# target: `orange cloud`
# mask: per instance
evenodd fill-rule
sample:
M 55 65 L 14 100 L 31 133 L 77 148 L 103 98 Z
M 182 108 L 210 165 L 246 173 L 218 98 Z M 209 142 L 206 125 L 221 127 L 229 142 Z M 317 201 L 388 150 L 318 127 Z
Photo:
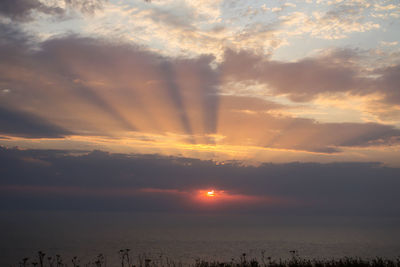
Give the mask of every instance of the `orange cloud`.
M 273 150 L 307 152 L 326 154 L 338 153 L 349 147 L 368 147 L 398 145 L 400 130 L 393 125 L 374 123 L 322 123 L 314 119 L 283 115 L 288 106 L 264 99 L 262 92 L 254 96 L 220 91 L 220 87 L 231 83 L 248 81 L 268 85 L 270 96 L 285 95 L 294 101 L 308 102 L 323 93 L 336 94 L 346 92 L 352 95 L 374 93 L 382 86 L 382 102 L 397 103 L 398 97 L 396 92 L 398 65 L 380 70 L 378 78 L 362 75 L 362 68 L 353 62 L 354 52 L 346 50 L 335 51 L 327 55 L 290 62 L 281 62 L 247 52 L 226 51 L 224 61 L 212 67 L 213 57 L 203 55 L 197 58 L 185 58 L 171 59 L 128 45 L 100 42 L 96 39 L 87 39 L 70 36 L 46 41 L 41 44 L 41 49 L 27 52 L 25 47 L 17 47 L 13 53 L 4 48 L 5 59 L 0 64 L 2 75 L 7 93 L 0 95 L 0 110 L 0 133 L 6 136 L 24 136 L 20 144 L 28 144 L 27 139 L 32 137 L 32 143 L 39 141 L 43 145 L 52 137 L 65 144 L 77 143 L 106 150 L 143 153 L 180 154 L 198 157 L 207 153 L 209 158 L 215 158 L 215 154 L 229 155 L 233 159 L 248 155 L 249 151 L 269 149 Z M 29 130 L 40 128 L 40 135 Z M 11 142 L 2 140 L 3 145 Z

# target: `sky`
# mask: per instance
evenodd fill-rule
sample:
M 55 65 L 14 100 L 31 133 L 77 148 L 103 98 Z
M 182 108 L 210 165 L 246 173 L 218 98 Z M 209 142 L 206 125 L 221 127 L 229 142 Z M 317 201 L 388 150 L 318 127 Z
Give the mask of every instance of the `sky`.
M 135 199 L 144 205 L 128 206 L 133 209 L 183 209 L 228 210 L 232 208 L 291 212 L 399 214 L 398 199 L 393 189 L 399 186 L 400 156 L 400 2 L 393 0 L 309 0 L 305 1 L 169 0 L 1 0 L 0 5 L 0 127 L 2 209 L 59 205 L 74 209 L 84 202 L 93 209 L 123 207 L 124 198 Z M 182 204 L 182 199 L 189 199 L 189 207 Z

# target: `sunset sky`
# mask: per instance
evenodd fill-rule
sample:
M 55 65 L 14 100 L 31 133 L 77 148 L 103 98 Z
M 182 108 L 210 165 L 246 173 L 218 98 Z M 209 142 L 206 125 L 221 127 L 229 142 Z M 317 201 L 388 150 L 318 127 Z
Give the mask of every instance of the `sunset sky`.
M 61 193 L 77 199 L 84 197 L 103 199 L 132 197 L 139 199 L 146 194 L 158 196 L 147 200 L 145 207 L 157 206 L 165 196 L 172 202 L 190 198 L 193 203 L 206 197 L 209 190 L 216 189 L 214 199 L 222 199 L 218 204 L 228 208 L 233 202 L 256 207 L 308 207 L 335 212 L 343 208 L 358 210 L 373 188 L 381 202 L 373 202 L 373 212 L 399 213 L 399 209 L 386 204 L 396 198 L 393 189 L 399 186 L 400 169 L 400 2 L 395 0 L 309 0 L 305 1 L 261 0 L 126 0 L 0 0 L 0 137 L 2 168 L 1 191 L 8 204 L 20 194 L 44 195 L 51 199 Z M 153 171 L 150 162 L 159 168 Z M 101 166 L 90 162 L 105 162 Z

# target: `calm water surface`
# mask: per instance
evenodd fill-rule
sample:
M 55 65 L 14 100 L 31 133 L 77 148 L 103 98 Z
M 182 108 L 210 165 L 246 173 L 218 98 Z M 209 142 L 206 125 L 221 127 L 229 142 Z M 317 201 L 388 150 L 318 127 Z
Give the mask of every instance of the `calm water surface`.
M 228 261 L 233 258 L 238 259 L 243 252 L 249 257 L 261 260 L 262 251 L 268 256 L 275 258 L 290 258 L 289 250 L 298 250 L 301 257 L 324 258 L 351 256 L 367 258 L 378 256 L 393 258 L 400 256 L 400 220 L 391 218 L 374 219 L 365 217 L 317 217 L 303 216 L 299 217 L 261 216 L 245 214 L 228 215 L 156 213 L 78 212 L 0 212 L 0 247 L 1 253 L 0 266 L 16 266 L 23 257 L 36 257 L 37 251 L 41 250 L 50 255 L 61 254 L 67 263 L 74 256 L 78 256 L 83 263 L 93 259 L 100 253 L 106 254 L 108 266 L 119 266 L 118 250 L 130 247 L 132 257 L 136 260 L 141 253 L 154 260 L 170 258 L 188 264 L 194 263 L 196 258 Z

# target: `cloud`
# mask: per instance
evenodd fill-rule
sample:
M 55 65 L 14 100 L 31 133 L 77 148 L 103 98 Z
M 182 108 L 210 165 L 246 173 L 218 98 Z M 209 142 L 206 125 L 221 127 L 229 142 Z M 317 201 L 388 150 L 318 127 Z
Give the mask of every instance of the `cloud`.
M 101 209 L 148 210 L 168 211 L 172 210 L 185 211 L 214 210 L 212 202 L 200 202 L 196 194 L 202 190 L 215 189 L 225 203 L 216 210 L 264 212 L 287 214 L 372 215 L 400 215 L 400 210 L 396 204 L 400 200 L 396 190 L 399 185 L 398 177 L 400 173 L 399 168 L 388 168 L 376 163 L 332 163 L 328 164 L 306 163 L 266 164 L 256 167 L 233 163 L 217 164 L 211 161 L 204 161 L 188 158 L 165 157 L 154 155 L 138 155 L 112 154 L 96 151 L 86 154 L 75 155 L 66 151 L 24 150 L 0 148 L 0 164 L 8 167 L 0 169 L 1 208 L 12 209 L 18 208 L 33 209 Z
M 286 108 L 287 106 L 271 101 L 263 99 L 259 97 L 250 96 L 236 95 L 220 95 L 220 105 L 224 110 L 231 111 L 245 111 L 264 112 L 272 110 L 277 110 Z
M 342 39 L 346 38 L 352 33 L 369 31 L 380 28 L 382 26 L 373 19 L 374 12 L 369 9 L 370 4 L 365 2 L 355 2 L 347 1 L 328 5 L 327 10 L 320 9 L 316 9 L 311 13 L 302 10 L 298 10 L 288 14 L 280 16 L 280 33 L 284 36 L 308 35 L 313 37 L 332 40 L 333 39 Z
M 93 14 L 95 11 L 103 8 L 103 4 L 109 0 L 64 0 L 65 2 L 66 7 L 71 7 L 79 11 L 84 14 Z
M 230 112 L 223 110 L 219 116 L 221 123 L 219 124 L 218 133 L 226 137 L 220 142 L 225 144 L 246 145 L 256 146 L 270 148 L 280 148 L 323 153 L 333 153 L 338 152 L 345 147 L 366 147 L 395 145 L 399 143 L 400 134 L 400 130 L 392 126 L 384 125 L 373 123 L 319 123 L 312 119 L 297 118 L 281 116 L 275 116 L 267 113 L 249 112 Z M 236 125 L 240 125 L 239 129 Z
M 94 19 L 95 23 L 87 26 L 85 31 L 91 34 L 128 40 L 147 46 L 166 56 L 187 56 L 192 57 L 207 54 L 211 54 L 220 60 L 225 48 L 254 50 L 261 53 L 270 52 L 287 43 L 275 35 L 273 27 L 264 21 L 245 22 L 247 26 L 239 25 L 237 19 L 246 19 L 248 10 L 253 8 L 244 3 L 246 7 L 238 10 L 230 8 L 228 4 L 221 1 L 158 1 L 150 5 L 144 4 L 121 5 L 113 3 L 107 6 L 102 15 Z
M 38 0 L 5 0 L 0 2 L 0 14 L 11 19 L 11 20 L 25 22 L 33 19 L 32 15 L 33 11 L 46 14 L 53 15 L 61 15 L 65 12 L 62 8 L 58 7 L 47 6 Z
M 61 1 L 54 3 L 45 2 L 37 0 L 2 0 L 0 3 L 0 14 L 5 17 L 9 18 L 13 21 L 22 22 L 27 22 L 35 19 L 34 17 L 34 13 L 40 13 L 48 15 L 61 17 L 65 15 L 70 8 L 80 11 L 81 13 L 92 14 L 98 9 L 102 9 L 102 4 L 107 0 L 67 0 Z
M 194 58 L 167 58 L 135 46 L 98 39 L 69 36 L 51 39 L 41 43 L 34 49 L 28 44 L 32 41 L 21 33 L 15 34 L 10 30 L 10 34 L 21 37 L 8 39 L 0 48 L 3 60 L 0 64 L 1 88 L 7 88 L 7 93 L 1 94 L 0 106 L 12 108 L 24 107 L 24 112 L 53 123 L 78 135 L 115 137 L 120 138 L 134 132 L 149 135 L 180 136 L 180 142 L 195 144 L 214 144 L 298 150 L 322 153 L 332 153 L 341 151 L 343 147 L 387 146 L 398 144 L 399 130 L 392 126 L 370 123 L 320 123 L 312 119 L 299 118 L 279 115 L 291 106 L 277 103 L 260 95 L 256 97 L 234 93 L 230 95 L 221 94 L 220 87 L 231 83 L 251 81 L 268 87 L 270 96 L 285 95 L 294 101 L 306 102 L 320 95 L 344 92 L 362 95 L 379 92 L 388 95 L 387 101 L 396 101 L 397 67 L 379 69 L 380 75 L 377 79 L 366 76 L 355 62 L 356 54 L 351 50 L 335 51 L 326 55 L 303 59 L 297 62 L 279 62 L 247 52 L 227 51 L 223 62 L 212 68 L 213 57 L 205 55 Z M 337 128 L 336 135 L 329 134 Z M 217 139 L 210 136 L 218 135 Z
M 397 78 L 399 70 L 398 64 L 393 66 L 382 69 L 373 70 L 372 73 L 381 76 L 376 78 L 366 75 L 371 73 L 356 63 L 357 61 L 357 53 L 353 50 L 336 50 L 324 55 L 301 59 L 295 62 L 285 62 L 269 60 L 247 52 L 234 52 L 228 49 L 225 54 L 225 59 L 221 66 L 222 74 L 227 81 L 242 81 L 251 80 L 266 84 L 272 89 L 274 94 L 279 95 L 287 95 L 291 100 L 301 102 L 306 102 L 321 94 L 333 94 L 343 92 L 347 92 L 357 95 L 365 95 L 375 93 L 381 93 L 386 95 L 386 101 L 390 101 L 394 104 L 399 104 L 397 94 L 399 83 Z
M 397 3 L 392 3 L 396 1 L 390 1 L 392 2 L 387 2 L 383 4 L 378 3 L 374 3 L 373 6 L 374 13 L 373 16 L 379 18 L 384 19 L 395 18 L 399 18 L 400 16 L 400 8 Z
M 71 132 L 64 129 L 51 123 L 44 119 L 30 113 L 22 112 L 14 110 L 9 110 L 4 108 L 0 106 L 0 134 L 18 136 L 30 138 L 61 138 L 67 135 L 71 135 Z
M 385 101 L 389 104 L 396 105 L 400 105 L 400 64 L 392 66 L 390 66 L 385 68 L 381 70 L 376 70 L 375 73 L 379 75 L 381 76 L 378 78 L 376 83 L 383 92 L 385 95 Z
M 213 58 L 209 56 L 203 56 L 193 59 L 169 59 L 133 46 L 108 42 L 101 40 L 69 36 L 62 38 L 49 40 L 40 44 L 39 49 L 31 50 L 24 46 L 27 40 L 15 40 L 15 44 L 5 44 L 0 48 L 4 59 L 0 65 L 3 88 L 11 88 L 9 93 L 3 95 L 2 101 L 4 105 L 17 106 L 23 104 L 51 121 L 61 121 L 68 128 L 77 132 L 91 132 L 99 134 L 110 132 L 125 131 L 176 132 L 190 135 L 215 133 L 218 104 L 217 86 L 218 74 L 211 68 L 210 64 Z

